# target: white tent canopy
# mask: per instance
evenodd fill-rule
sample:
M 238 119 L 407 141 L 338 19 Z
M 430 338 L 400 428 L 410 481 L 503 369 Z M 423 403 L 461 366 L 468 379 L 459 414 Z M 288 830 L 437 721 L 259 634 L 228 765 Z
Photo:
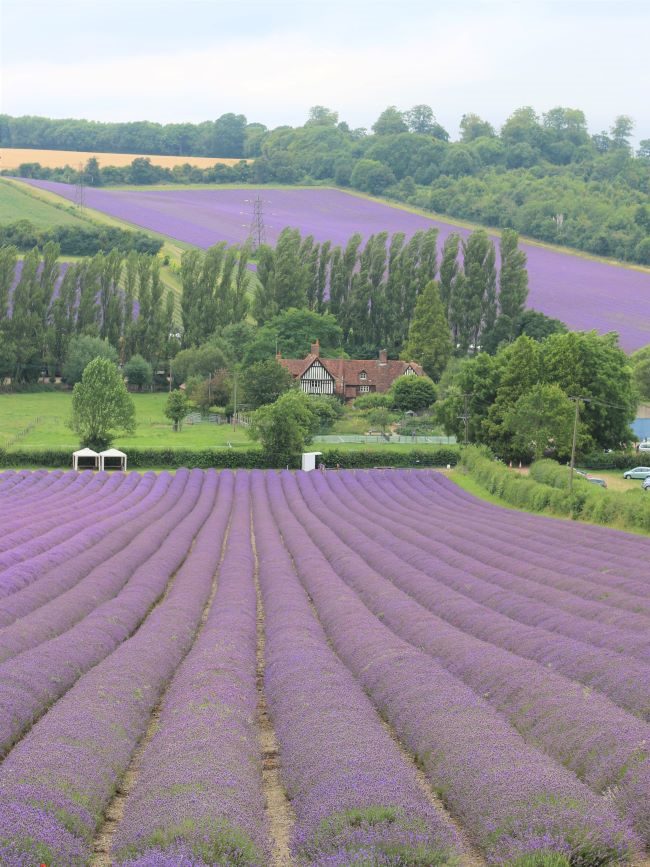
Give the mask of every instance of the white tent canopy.
M 100 466 L 100 457 L 97 452 L 89 448 L 84 448 L 73 452 L 73 470 L 79 470 L 79 461 L 81 458 L 82 464 L 82 469 L 86 469 L 90 466 L 95 469 Z
M 99 453 L 99 466 L 100 470 L 106 470 L 106 459 L 109 459 L 109 469 L 118 468 L 115 465 L 119 460 L 119 469 L 126 471 L 127 465 L 127 458 L 126 454 L 114 448 L 110 448 Z

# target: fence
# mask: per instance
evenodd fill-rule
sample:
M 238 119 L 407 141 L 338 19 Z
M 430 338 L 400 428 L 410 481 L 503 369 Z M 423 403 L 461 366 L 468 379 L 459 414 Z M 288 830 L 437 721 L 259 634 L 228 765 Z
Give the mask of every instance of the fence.
M 226 417 L 218 414 L 211 413 L 205 416 L 197 412 L 193 412 L 186 416 L 183 423 L 187 425 L 192 425 L 204 423 L 219 424 L 225 424 L 227 421 Z
M 453 445 L 457 442 L 455 436 L 412 436 L 392 434 L 388 435 L 351 435 L 317 435 L 313 437 L 313 442 L 332 444 L 345 443 L 389 444 L 436 444 Z

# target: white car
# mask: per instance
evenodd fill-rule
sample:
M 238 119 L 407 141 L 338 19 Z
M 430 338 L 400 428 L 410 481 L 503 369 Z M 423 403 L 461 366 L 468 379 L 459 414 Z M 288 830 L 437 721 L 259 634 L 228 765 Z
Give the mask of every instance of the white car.
M 624 479 L 647 479 L 650 475 L 650 467 L 644 466 L 639 466 L 627 471 L 625 471 L 623 475 Z
M 643 452 L 650 452 L 650 441 L 644 441 L 646 442 L 641 442 L 638 447 L 638 451 Z

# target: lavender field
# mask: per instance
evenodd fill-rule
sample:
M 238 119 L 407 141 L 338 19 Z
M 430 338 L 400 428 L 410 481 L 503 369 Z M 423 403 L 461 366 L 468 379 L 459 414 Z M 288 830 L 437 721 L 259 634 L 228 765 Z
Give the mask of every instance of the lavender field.
M 252 200 L 259 195 L 263 199 L 267 240 L 273 244 L 283 227 L 293 226 L 321 241 L 330 240 L 335 244 L 344 244 L 355 231 L 366 237 L 379 231 L 404 232 L 408 237 L 418 230 L 432 226 L 438 227 L 440 245 L 453 230 L 466 237 L 467 230 L 399 208 L 375 202 L 334 189 L 242 189 L 143 191 L 113 191 L 87 188 L 84 195 L 88 206 L 147 229 L 205 248 L 221 240 L 241 244 L 248 236 L 252 214 Z M 614 265 L 532 244 L 522 244 L 527 254 L 530 283 L 529 306 L 564 321 L 574 330 L 618 331 L 623 349 L 632 351 L 650 342 L 650 271 Z M 76 187 L 56 182 L 24 180 L 30 184 L 74 201 Z
M 5 867 L 104 865 L 175 867 L 295 865 L 299 867 L 475 865 L 554 867 L 642 864 L 650 843 L 650 592 L 647 579 L 650 539 L 503 510 L 475 499 L 435 471 L 373 471 L 310 473 L 182 470 L 176 473 L 4 472 L 0 477 L 0 863 Z

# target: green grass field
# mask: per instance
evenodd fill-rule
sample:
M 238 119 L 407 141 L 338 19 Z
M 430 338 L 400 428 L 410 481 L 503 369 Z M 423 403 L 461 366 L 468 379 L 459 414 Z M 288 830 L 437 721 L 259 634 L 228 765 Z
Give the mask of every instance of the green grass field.
M 71 393 L 6 394 L 0 395 L 0 448 L 17 449 L 74 449 L 78 447 L 78 437 L 65 425 L 71 414 Z M 232 425 L 217 425 L 205 423 L 194 425 L 185 425 L 181 432 L 174 432 L 163 411 L 167 398 L 166 393 L 132 394 L 135 403 L 137 428 L 135 435 L 118 437 L 115 442 L 116 447 L 129 448 L 158 448 L 201 449 L 229 447 L 228 443 L 237 448 L 250 448 L 253 444 L 242 427 L 233 430 Z
M 24 394 L 0 394 L 0 447 L 10 450 L 35 449 L 74 449 L 78 447 L 78 437 L 66 426 L 71 412 L 71 391 Z M 181 432 L 173 432 L 170 421 L 163 415 L 167 396 L 165 392 L 132 394 L 135 403 L 137 429 L 135 435 L 116 437 L 115 445 L 122 448 L 155 449 L 177 448 L 182 449 L 202 449 L 234 447 L 239 449 L 256 447 L 244 428 L 204 423 L 184 426 Z M 325 444 L 316 442 L 310 447 L 317 450 L 361 451 L 368 448 L 383 449 L 383 443 L 370 446 L 360 443 Z M 408 452 L 415 449 L 423 451 L 436 450 L 439 446 L 404 444 L 387 444 L 390 449 Z
M 74 205 L 67 208 L 60 207 L 41 198 L 24 191 L 27 187 L 18 185 L 2 179 L 0 183 L 0 223 L 12 223 L 21 220 L 28 220 L 40 229 L 47 229 L 61 225 L 74 225 L 81 226 L 86 225 L 86 221 L 74 213 Z

